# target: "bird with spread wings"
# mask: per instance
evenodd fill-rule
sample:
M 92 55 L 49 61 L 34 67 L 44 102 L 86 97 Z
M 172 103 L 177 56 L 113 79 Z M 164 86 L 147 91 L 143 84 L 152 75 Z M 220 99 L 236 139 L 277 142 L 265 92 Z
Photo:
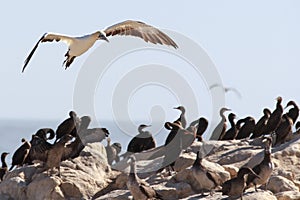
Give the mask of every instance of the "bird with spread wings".
M 240 98 L 242 98 L 242 96 L 240 92 L 235 88 L 231 87 L 223 87 L 222 85 L 218 84 L 214 84 L 210 86 L 209 89 L 211 90 L 218 87 L 223 88 L 225 93 L 232 91 L 233 92 Z
M 90 49 L 94 44 L 98 40 L 104 40 L 109 42 L 107 37 L 116 35 L 133 36 L 141 38 L 146 42 L 149 42 L 154 44 L 158 44 L 172 46 L 176 49 L 178 47 L 176 43 L 167 35 L 158 29 L 152 26 L 145 23 L 138 21 L 129 20 L 113 25 L 109 27 L 104 30 L 99 31 L 86 35 L 78 37 L 74 37 L 60 34 L 52 33 L 46 33 L 41 37 L 32 50 L 24 62 L 22 71 L 23 73 L 30 60 L 37 48 L 40 43 L 47 42 L 51 42 L 55 41 L 57 42 L 62 41 L 68 45 L 68 50 L 65 55 L 66 59 L 64 60 L 63 65 L 67 69 L 71 65 L 75 58 L 81 55 Z

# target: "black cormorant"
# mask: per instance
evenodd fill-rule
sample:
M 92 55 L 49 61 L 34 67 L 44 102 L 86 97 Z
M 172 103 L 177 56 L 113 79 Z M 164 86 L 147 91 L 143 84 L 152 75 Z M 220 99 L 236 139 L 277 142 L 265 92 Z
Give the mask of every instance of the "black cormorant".
M 8 167 L 5 160 L 6 156 L 10 153 L 4 152 L 1 154 L 1 161 L 2 165 L 0 169 L 0 178 L 2 182 L 4 176 L 8 170 Z
M 17 149 L 13 155 L 12 160 L 12 165 L 9 170 L 10 172 L 16 165 L 18 166 L 22 166 L 28 155 L 31 147 L 31 144 L 27 141 L 25 140 L 27 139 L 22 138 L 22 140 L 21 140 L 23 144 Z

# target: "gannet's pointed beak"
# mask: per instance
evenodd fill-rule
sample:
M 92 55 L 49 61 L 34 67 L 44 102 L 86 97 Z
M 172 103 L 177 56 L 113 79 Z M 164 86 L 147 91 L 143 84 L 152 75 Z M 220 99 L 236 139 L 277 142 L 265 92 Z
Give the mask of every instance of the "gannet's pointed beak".
M 109 41 L 104 32 L 101 31 L 98 37 L 99 40 L 105 40 L 106 42 L 110 42 Z
M 106 36 L 102 37 L 101 38 L 101 39 L 107 41 L 105 42 L 109 42 L 109 41 Z

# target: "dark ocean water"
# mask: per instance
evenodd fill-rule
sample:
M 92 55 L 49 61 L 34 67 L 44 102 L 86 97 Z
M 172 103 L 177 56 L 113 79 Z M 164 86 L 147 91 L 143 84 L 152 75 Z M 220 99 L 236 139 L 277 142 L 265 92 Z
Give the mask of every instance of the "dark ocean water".
M 30 141 L 32 134 L 35 134 L 38 129 L 43 128 L 52 128 L 54 131 L 61 122 L 60 120 L 5 120 L 1 119 L 0 122 L 0 132 L 1 136 L 0 143 L 0 154 L 5 151 L 10 153 L 6 160 L 8 164 L 11 164 L 11 158 L 14 152 L 21 144 L 21 139 L 24 138 L 29 141 Z M 122 147 L 122 152 L 125 152 L 128 144 L 132 137 L 137 134 L 137 127 L 133 129 L 131 134 L 126 133 L 119 128 L 115 123 L 108 121 L 104 121 L 106 122 L 101 122 L 101 127 L 104 127 L 108 129 L 110 133 L 110 137 L 113 142 L 117 142 L 121 143 Z M 162 128 L 155 133 L 152 132 L 158 145 L 163 145 L 168 132 Z M 91 124 L 91 128 L 100 126 L 96 124 Z M 103 144 L 106 145 L 106 141 L 102 141 Z M 162 123 L 160 126 L 162 127 Z

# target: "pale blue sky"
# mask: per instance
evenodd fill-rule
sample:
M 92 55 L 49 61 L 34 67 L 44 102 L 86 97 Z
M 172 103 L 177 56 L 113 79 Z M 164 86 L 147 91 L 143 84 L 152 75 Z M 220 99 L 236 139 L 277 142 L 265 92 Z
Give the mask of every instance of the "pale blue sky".
M 248 115 L 260 117 L 263 107 L 274 108 L 276 96 L 282 95 L 285 105 L 289 99 L 293 99 L 300 103 L 299 89 L 300 45 L 300 5 L 299 1 L 242 1 L 237 0 L 217 1 L 181 1 L 177 3 L 173 1 L 158 1 L 154 0 L 149 2 L 137 1 L 124 2 L 84 1 L 51 1 L 45 2 L 27 1 L 21 2 L 13 0 L 4 2 L 0 8 L 1 28 L 2 32 L 0 38 L 2 63 L 0 69 L 0 87 L 1 93 L 0 118 L 39 119 L 64 119 L 72 106 L 74 85 L 82 64 L 93 49 L 75 60 L 71 67 L 66 71 L 61 67 L 67 47 L 63 43 L 45 44 L 40 46 L 23 75 L 21 71 L 24 60 L 33 46 L 44 32 L 55 32 L 73 35 L 80 35 L 89 33 L 127 19 L 140 20 L 157 27 L 176 31 L 192 39 L 204 48 L 215 64 L 222 78 L 224 85 L 236 87 L 243 94 L 243 99 L 239 99 L 232 93 L 226 95 L 227 106 L 231 108 L 241 117 Z M 143 100 L 141 96 L 136 96 L 136 101 Z M 179 115 L 177 111 L 172 113 L 175 116 Z

